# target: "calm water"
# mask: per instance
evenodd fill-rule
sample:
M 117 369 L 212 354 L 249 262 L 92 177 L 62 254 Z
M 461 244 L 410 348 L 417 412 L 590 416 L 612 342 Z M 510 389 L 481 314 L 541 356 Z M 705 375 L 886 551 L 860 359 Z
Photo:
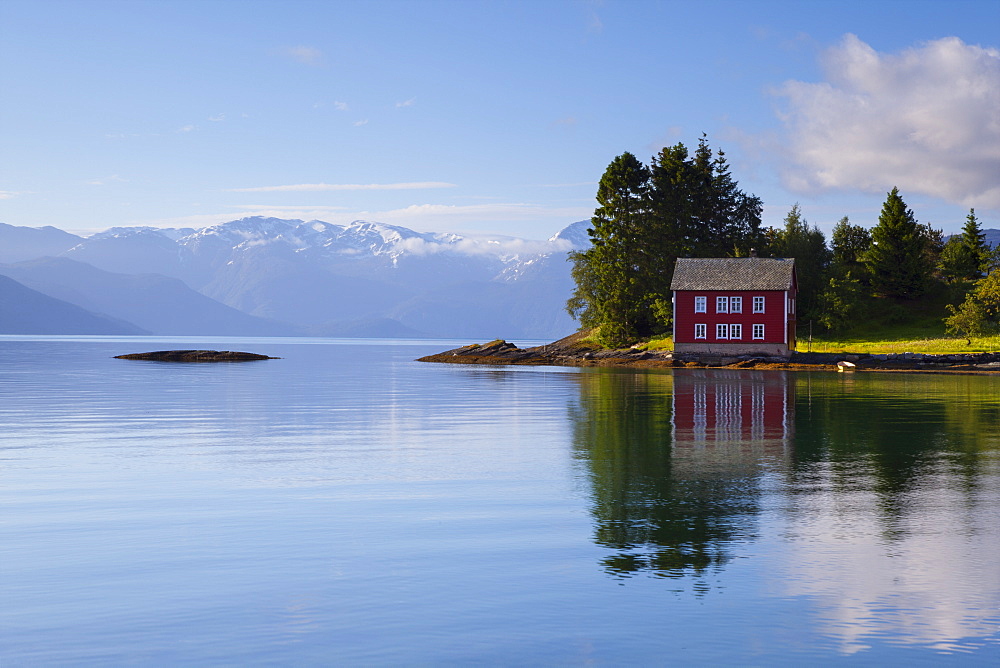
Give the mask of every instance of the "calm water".
M 0 337 L 0 665 L 663 665 L 888 665 L 996 665 L 1000 660 L 1000 377 L 756 372 L 648 372 L 430 365 L 411 361 L 457 342 Z M 114 354 L 187 347 L 250 350 L 284 358 L 258 363 L 191 365 L 114 360 Z

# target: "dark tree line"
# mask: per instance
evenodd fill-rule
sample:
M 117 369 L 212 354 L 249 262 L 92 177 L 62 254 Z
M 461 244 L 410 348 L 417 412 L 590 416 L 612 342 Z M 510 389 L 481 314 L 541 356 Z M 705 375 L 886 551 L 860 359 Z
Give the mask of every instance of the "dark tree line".
M 692 156 L 682 143 L 662 149 L 647 166 L 627 151 L 613 160 L 601 178 L 597 194 L 598 206 L 590 222 L 590 249 L 569 254 L 576 287 L 567 304 L 567 311 L 585 327 L 600 327 L 599 339 L 607 346 L 620 346 L 669 331 L 672 322 L 670 282 L 677 257 L 746 257 L 754 249 L 760 256 L 795 258 L 799 284 L 798 315 L 801 322 L 812 322 L 829 331 L 846 331 L 872 319 L 910 313 L 902 304 L 914 302 L 946 284 L 958 289 L 959 301 L 968 291 L 969 297 L 960 307 L 950 307 L 949 330 L 965 335 L 977 335 L 995 328 L 1000 317 L 1000 299 L 990 297 L 1000 279 L 993 271 L 1000 255 L 988 248 L 974 210 L 969 213 L 963 232 L 944 243 L 941 231 L 919 223 L 895 187 L 888 193 L 876 226 L 869 230 L 842 218 L 833 229 L 830 245 L 818 227 L 808 223 L 795 203 L 780 228 L 761 227 L 762 200 L 741 190 L 732 176 L 723 151 L 714 151 L 703 136 Z
M 682 143 L 662 149 L 647 166 L 627 151 L 613 160 L 600 180 L 597 196 L 598 203 L 589 230 L 592 248 L 570 254 L 576 287 L 566 309 L 586 327 L 601 326 L 600 337 L 605 345 L 620 345 L 669 330 L 671 322 L 671 295 L 669 287 L 677 257 L 720 257 L 746 255 L 764 242 L 761 226 L 762 201 L 757 197 L 743 192 L 731 175 L 724 151 L 713 151 L 704 136 L 692 156 Z

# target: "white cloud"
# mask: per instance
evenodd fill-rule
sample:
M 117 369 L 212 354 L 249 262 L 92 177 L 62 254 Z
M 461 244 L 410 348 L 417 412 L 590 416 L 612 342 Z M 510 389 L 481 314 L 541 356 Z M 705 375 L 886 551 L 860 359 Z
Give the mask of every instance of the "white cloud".
M 208 120 L 212 122 L 221 122 L 225 120 L 227 116 L 223 113 L 221 113 L 216 115 L 208 117 L 207 121 Z
M 825 56 L 826 83 L 787 82 L 777 93 L 788 100 L 788 110 L 781 116 L 789 133 L 787 157 L 792 164 L 785 174 L 787 186 L 801 192 L 838 188 L 882 193 L 894 186 L 971 207 L 1000 208 L 1000 64 L 1000 50 L 970 45 L 955 37 L 935 40 L 893 55 L 879 53 L 850 33 Z
M 176 132 L 181 133 L 187 133 L 191 132 L 196 129 L 196 125 L 186 125 L 178 128 Z
M 457 205 L 427 204 L 413 205 L 404 208 L 374 212 L 360 212 L 359 217 L 421 229 L 439 230 L 450 229 L 470 229 L 462 226 L 473 223 L 526 223 L 557 220 L 570 222 L 590 217 L 593 212 L 592 207 L 548 207 L 522 203 L 497 203 L 491 204 Z
M 471 237 L 466 236 L 456 242 L 450 239 L 438 240 L 428 240 L 420 238 L 410 238 L 402 240 L 397 246 L 413 254 L 426 255 L 444 252 L 457 252 L 470 255 L 507 256 L 528 256 L 537 254 L 571 250 L 572 245 L 569 241 L 560 239 L 555 241 L 528 240 L 498 235 L 476 235 Z
M 162 227 L 194 227 L 211 225 L 247 216 L 259 216 L 289 219 L 316 220 L 345 225 L 357 220 L 364 220 L 398 225 L 420 231 L 440 232 L 461 231 L 465 236 L 472 230 L 502 228 L 526 239 L 548 238 L 554 232 L 572 222 L 589 218 L 593 211 L 591 207 L 549 207 L 520 203 L 498 203 L 492 204 L 458 205 L 423 204 L 388 210 L 356 210 L 337 206 L 248 204 L 236 206 L 230 211 L 165 219 L 134 221 L 128 224 Z
M 323 63 L 323 55 L 322 51 L 314 47 L 299 45 L 300 46 L 289 47 L 283 50 L 283 54 L 302 64 L 315 66 Z
M 231 189 L 230 192 L 305 192 L 328 191 L 353 191 L 376 190 L 407 190 L 449 188 L 456 187 L 456 184 L 444 182 L 405 182 L 401 183 L 375 184 L 328 184 L 324 183 L 271 186 Z
M 23 194 L 15 191 L 0 191 L 0 200 L 12 199 L 17 196 Z
M 335 110 L 340 111 L 346 111 L 350 108 L 346 102 L 338 101 L 334 101 L 333 104 Z
M 396 108 L 410 107 L 415 104 L 415 98 L 411 98 L 404 101 L 394 103 Z
M 360 120 L 353 123 L 354 126 L 358 127 L 363 126 L 368 124 L 370 122 L 366 119 L 364 120 Z

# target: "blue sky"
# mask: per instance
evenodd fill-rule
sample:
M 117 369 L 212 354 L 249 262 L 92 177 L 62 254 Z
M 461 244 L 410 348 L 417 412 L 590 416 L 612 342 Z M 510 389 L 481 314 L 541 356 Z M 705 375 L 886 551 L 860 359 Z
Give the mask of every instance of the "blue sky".
M 692 148 L 704 131 L 713 147 L 725 149 L 741 187 L 765 200 L 764 224 L 777 225 L 796 201 L 809 221 L 828 231 L 845 214 L 856 224 L 874 225 L 887 191 L 896 184 L 919 220 L 954 233 L 974 206 L 985 228 L 1000 225 L 1000 1 L 753 2 L 536 1 L 532 2 L 240 0 L 104 1 L 2 0 L 0 9 L 0 222 L 87 232 L 115 226 L 201 227 L 253 214 L 344 223 L 363 218 L 422 230 L 491 233 L 541 239 L 593 213 L 596 184 L 610 160 L 627 150 L 646 161 L 663 146 L 682 142 Z

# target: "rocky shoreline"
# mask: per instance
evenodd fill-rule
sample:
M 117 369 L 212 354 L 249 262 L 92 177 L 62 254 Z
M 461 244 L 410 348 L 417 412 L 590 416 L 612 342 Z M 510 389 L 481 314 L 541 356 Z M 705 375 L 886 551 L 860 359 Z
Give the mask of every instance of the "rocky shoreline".
M 1000 353 L 971 353 L 936 355 L 905 353 L 876 355 L 839 353 L 794 353 L 790 359 L 747 355 L 742 356 L 678 354 L 668 351 L 645 351 L 633 348 L 612 350 L 591 347 L 580 343 L 581 335 L 575 334 L 550 344 L 522 349 L 504 340 L 498 340 L 483 344 L 473 344 L 421 358 L 417 361 L 459 364 L 646 368 L 691 368 L 695 367 L 777 369 L 792 370 L 934 372 L 967 373 L 1000 373 Z

